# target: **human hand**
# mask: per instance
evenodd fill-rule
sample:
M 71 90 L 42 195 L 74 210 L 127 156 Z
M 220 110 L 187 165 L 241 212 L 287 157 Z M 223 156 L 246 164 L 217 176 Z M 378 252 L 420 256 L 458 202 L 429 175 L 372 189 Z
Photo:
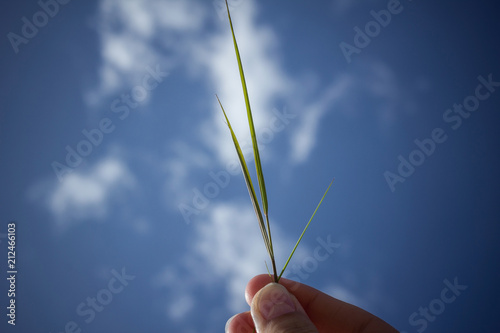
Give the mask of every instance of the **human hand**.
M 254 333 L 256 328 L 258 333 L 283 333 L 287 332 L 302 333 L 397 333 L 398 331 L 384 321 L 368 312 L 348 303 L 336 299 L 313 288 L 303 284 L 282 278 L 279 284 L 269 282 L 269 275 L 257 275 L 247 284 L 245 295 L 246 301 L 251 307 L 251 311 L 238 314 L 232 317 L 226 324 L 226 333 Z

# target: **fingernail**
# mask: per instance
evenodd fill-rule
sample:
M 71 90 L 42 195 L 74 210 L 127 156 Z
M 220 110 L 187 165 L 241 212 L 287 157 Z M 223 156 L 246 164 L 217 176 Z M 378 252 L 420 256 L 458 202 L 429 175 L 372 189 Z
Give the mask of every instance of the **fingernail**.
M 292 299 L 286 288 L 281 285 L 277 283 L 270 283 L 260 290 L 258 302 L 258 307 L 259 311 L 264 319 L 269 320 L 273 319 L 282 315 L 296 311 L 296 308 Z

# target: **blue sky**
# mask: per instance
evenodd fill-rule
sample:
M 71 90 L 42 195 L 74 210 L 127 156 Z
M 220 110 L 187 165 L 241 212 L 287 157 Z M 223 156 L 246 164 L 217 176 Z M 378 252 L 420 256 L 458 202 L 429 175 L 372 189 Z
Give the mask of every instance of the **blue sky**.
M 2 332 L 61 332 L 80 329 L 84 332 L 220 332 L 231 314 L 249 309 L 244 301 L 244 287 L 250 278 L 265 271 L 266 253 L 226 125 L 214 95 L 218 93 L 244 149 L 248 152 L 249 138 L 235 55 L 222 1 L 174 0 L 117 1 L 39 1 L 11 2 L 2 9 L 0 56 L 0 170 L 1 174 L 0 237 L 2 277 L 6 275 L 7 224 L 17 220 L 17 259 L 16 326 L 6 324 L 7 282 L 1 279 Z M 230 4 L 245 71 L 260 144 L 278 266 L 283 263 L 331 179 L 336 180 L 287 271 L 288 276 L 371 311 L 403 332 L 498 332 L 499 260 L 498 168 L 500 80 L 498 22 L 494 4 L 420 1 L 282 1 L 232 0 Z

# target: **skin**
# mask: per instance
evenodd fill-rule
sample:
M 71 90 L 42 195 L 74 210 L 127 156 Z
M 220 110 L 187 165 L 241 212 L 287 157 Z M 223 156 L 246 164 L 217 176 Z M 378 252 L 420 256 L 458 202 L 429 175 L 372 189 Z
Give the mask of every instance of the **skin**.
M 282 278 L 280 282 L 288 291 L 294 295 L 318 330 L 319 333 L 386 333 L 397 333 L 398 331 L 384 321 L 368 312 L 360 308 L 332 297 L 306 285 L 290 280 Z M 234 316 L 228 326 L 227 332 L 232 333 L 249 333 L 254 331 L 254 325 L 250 312 L 244 312 Z M 250 305 L 256 293 L 271 281 L 269 275 L 258 275 L 251 280 L 247 285 L 245 293 L 246 302 Z

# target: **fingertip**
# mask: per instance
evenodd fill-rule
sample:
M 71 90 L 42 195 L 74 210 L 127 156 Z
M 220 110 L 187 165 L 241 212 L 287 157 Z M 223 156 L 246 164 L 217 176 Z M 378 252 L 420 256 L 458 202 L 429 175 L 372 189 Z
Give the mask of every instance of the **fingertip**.
M 253 299 L 251 309 L 251 314 L 254 322 L 259 332 L 291 332 L 292 328 L 299 332 L 318 332 L 314 326 L 299 302 L 282 284 L 276 283 L 269 283 L 259 291 Z
M 229 319 L 226 323 L 225 330 L 226 333 L 254 333 L 254 326 L 252 318 L 250 312 L 244 312 L 235 315 Z
M 258 291 L 268 284 L 273 281 L 269 276 L 268 274 L 261 274 L 252 278 L 248 283 L 245 290 L 245 298 L 248 305 L 251 305 L 253 298 Z

